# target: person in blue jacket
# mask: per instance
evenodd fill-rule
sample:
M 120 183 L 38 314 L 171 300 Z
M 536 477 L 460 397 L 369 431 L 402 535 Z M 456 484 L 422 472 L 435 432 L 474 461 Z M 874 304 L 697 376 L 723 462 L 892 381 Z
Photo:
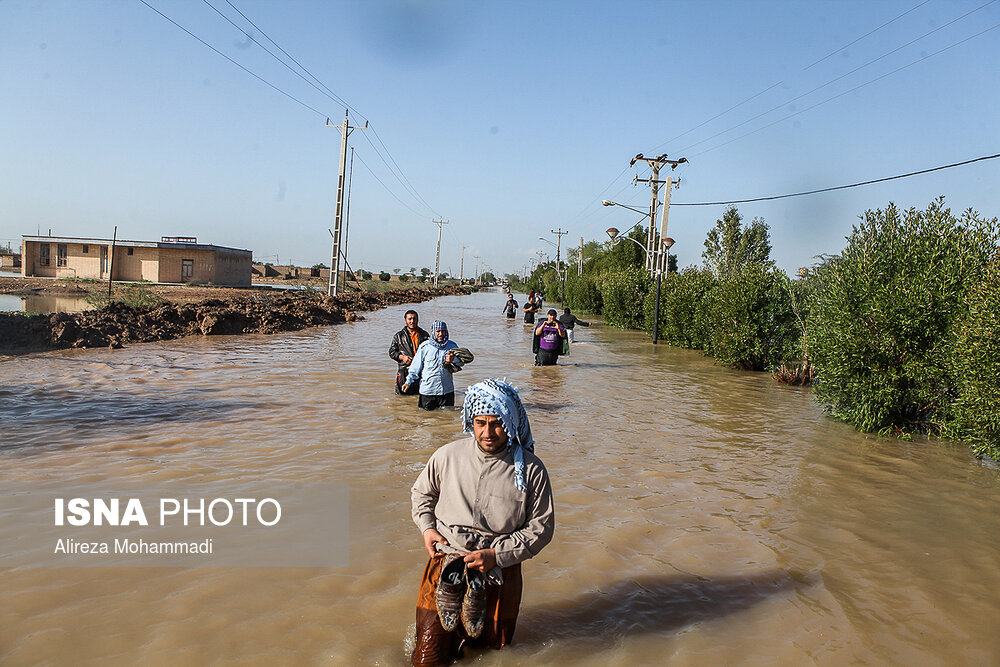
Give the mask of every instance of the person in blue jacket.
M 410 365 L 406 382 L 401 389 L 405 394 L 409 387 L 419 379 L 419 392 L 418 407 L 427 410 L 434 410 L 443 406 L 455 406 L 454 393 L 453 370 L 460 370 L 463 364 L 454 351 L 459 347 L 454 341 L 449 339 L 448 329 L 445 322 L 438 320 L 433 323 L 430 338 L 420 344 Z

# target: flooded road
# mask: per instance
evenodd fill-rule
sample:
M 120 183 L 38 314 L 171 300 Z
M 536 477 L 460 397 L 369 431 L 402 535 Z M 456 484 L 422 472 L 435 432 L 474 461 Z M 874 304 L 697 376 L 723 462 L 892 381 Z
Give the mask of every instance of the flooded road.
M 1000 541 L 998 472 L 977 463 L 963 445 L 878 439 L 824 417 L 808 391 L 777 385 L 769 376 L 722 369 L 697 353 L 650 344 L 646 335 L 600 327 L 579 330 L 573 353 L 556 367 L 533 367 L 528 329 L 502 318 L 503 294 L 487 293 L 418 304 L 422 325 L 445 319 L 457 344 L 473 349 L 477 360 L 456 377 L 456 392 L 486 376 L 506 376 L 522 389 L 540 455 L 553 480 L 557 520 L 555 541 L 524 567 L 525 593 L 513 647 L 479 656 L 474 665 L 997 664 L 1000 660 Z M 406 664 L 412 643 L 415 592 L 426 557 L 409 513 L 409 488 L 433 449 L 461 435 L 458 411 L 418 412 L 414 399 L 391 394 L 395 367 L 385 353 L 406 306 L 366 314 L 368 321 L 271 336 L 207 337 L 131 346 L 121 351 L 69 350 L 0 360 L 0 481 L 8 485 L 86 485 L 115 496 L 124 484 L 212 483 L 239 480 L 347 483 L 351 492 L 350 565 L 330 568 L 258 568 L 19 567 L 0 569 L 0 662 L 7 664 Z M 0 527 L 3 551 L 18 535 Z

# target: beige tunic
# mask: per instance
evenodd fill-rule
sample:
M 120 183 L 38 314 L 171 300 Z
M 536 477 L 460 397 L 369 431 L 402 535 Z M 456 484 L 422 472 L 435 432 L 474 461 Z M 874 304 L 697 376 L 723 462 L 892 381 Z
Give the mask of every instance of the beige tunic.
M 516 564 L 535 556 L 551 541 L 555 522 L 551 487 L 547 472 L 542 462 L 532 453 L 524 451 L 526 493 L 515 486 L 513 458 L 509 448 L 495 455 L 488 455 L 479 448 L 472 436 L 442 446 L 433 454 L 411 489 L 412 517 L 420 531 L 435 528 L 452 546 L 469 551 L 487 548 L 495 548 L 497 564 L 501 568 Z

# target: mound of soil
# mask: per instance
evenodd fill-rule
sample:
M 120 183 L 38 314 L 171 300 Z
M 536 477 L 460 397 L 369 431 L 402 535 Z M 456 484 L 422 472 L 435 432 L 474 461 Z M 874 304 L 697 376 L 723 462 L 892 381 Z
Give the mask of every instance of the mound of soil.
M 268 293 L 224 299 L 214 298 L 195 303 L 175 303 L 147 308 L 133 308 L 117 302 L 101 309 L 72 314 L 63 313 L 29 316 L 0 312 L 0 353 L 11 354 L 66 347 L 121 347 L 125 344 L 173 339 L 191 335 L 245 334 L 255 333 L 269 334 L 363 319 L 358 313 L 399 304 L 421 302 L 438 296 L 468 293 L 460 287 L 445 287 L 437 289 L 404 289 L 381 293 L 355 292 L 333 297 L 308 294 Z

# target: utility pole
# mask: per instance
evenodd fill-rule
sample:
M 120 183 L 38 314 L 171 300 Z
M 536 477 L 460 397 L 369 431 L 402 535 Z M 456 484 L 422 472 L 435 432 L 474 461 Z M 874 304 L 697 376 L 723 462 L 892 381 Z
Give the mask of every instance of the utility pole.
M 658 244 L 654 227 L 655 216 L 658 204 L 658 188 L 664 181 L 659 180 L 659 170 L 665 164 L 670 164 L 673 171 L 677 165 L 688 162 L 685 157 L 678 160 L 668 160 L 666 154 L 661 155 L 654 158 L 645 158 L 641 152 L 630 161 L 630 166 L 634 166 L 635 162 L 642 161 L 650 165 L 652 172 L 651 178 L 645 179 L 634 178 L 634 183 L 642 182 L 649 183 L 652 188 L 652 195 L 649 218 L 649 227 L 647 235 L 646 254 L 646 267 L 650 272 L 651 278 L 657 272 L 656 261 L 658 257 Z
M 326 127 L 336 127 L 342 134 L 341 145 L 338 184 L 334 229 L 332 233 L 333 241 L 330 276 L 328 288 L 328 295 L 334 296 L 338 295 L 339 281 L 339 271 L 341 252 L 341 238 L 345 196 L 345 180 L 347 168 L 347 152 L 348 138 L 351 132 L 356 129 L 365 129 L 369 126 L 367 120 L 364 128 L 350 126 L 348 117 L 349 109 L 345 111 L 345 117 L 342 126 L 331 125 L 328 117 L 326 121 Z
M 474 279 L 474 283 L 478 286 L 480 282 L 479 265 L 480 256 L 473 256 L 476 260 L 476 273 Z
M 464 251 L 467 246 L 461 245 L 461 252 L 460 275 L 460 287 L 464 282 Z
M 584 239 L 582 235 L 580 238 L 580 249 L 578 257 L 578 277 L 582 275 L 583 263 L 583 259 Z
M 659 235 L 657 243 L 656 268 L 656 293 L 654 309 L 653 344 L 658 344 L 659 322 L 659 311 L 662 277 L 668 265 L 669 250 L 674 243 L 673 239 L 666 236 L 671 195 L 672 189 L 675 183 L 672 177 L 668 176 L 665 182 L 666 186 Z M 680 160 L 672 162 L 672 169 L 682 162 L 687 162 L 685 157 Z M 679 185 L 679 178 L 676 183 Z
M 564 303 L 565 299 L 565 279 L 561 263 L 561 236 L 569 233 L 566 231 L 562 231 L 561 227 L 557 230 L 550 230 L 553 234 L 557 235 L 557 251 L 556 266 L 558 275 L 560 278 L 561 288 L 560 303 Z
M 440 218 L 436 221 L 432 221 L 433 223 L 438 225 L 437 245 L 433 283 L 434 288 L 438 287 L 439 265 L 440 254 L 441 234 L 442 226 L 449 223 Z

